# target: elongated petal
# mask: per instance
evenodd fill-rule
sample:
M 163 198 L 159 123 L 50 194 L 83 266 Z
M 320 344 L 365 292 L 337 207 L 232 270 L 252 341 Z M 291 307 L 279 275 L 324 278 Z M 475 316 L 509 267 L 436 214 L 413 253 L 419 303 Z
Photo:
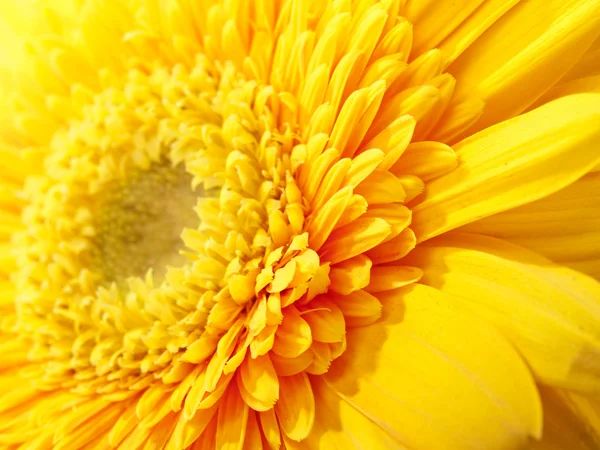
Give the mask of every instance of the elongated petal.
M 511 341 L 525 358 L 539 380 L 548 384 L 579 390 L 600 390 L 600 288 L 600 283 L 575 271 L 556 265 L 528 250 L 505 241 L 489 237 L 464 233 L 448 233 L 447 235 L 416 248 L 407 258 L 410 263 L 424 269 L 424 275 L 421 282 L 457 297 L 456 304 L 470 310 L 494 323 Z
M 600 93 L 600 74 L 582 78 L 580 78 L 562 83 L 557 84 L 536 102 L 533 106 L 535 107 L 561 97 L 581 93 Z M 597 58 L 600 59 L 600 53 Z
M 445 66 L 450 64 L 467 49 L 492 25 L 509 10 L 519 2 L 519 0 L 487 0 L 474 12 L 451 34 L 439 45 L 439 47 L 445 59 Z
M 247 404 L 243 401 L 237 389 L 236 383 L 232 383 L 223 398 L 218 410 L 218 420 L 216 436 L 216 448 L 236 450 L 241 450 L 244 442 L 248 420 L 249 409 Z
M 373 218 L 365 217 L 360 218 L 349 224 L 338 229 L 331 234 L 327 243 L 321 248 L 320 252 L 321 260 L 333 264 L 344 261 L 369 250 L 382 242 L 391 233 L 391 226 L 386 220 L 377 217 Z
M 272 408 L 279 396 L 279 384 L 277 374 L 268 354 L 255 358 L 245 358 L 240 369 L 240 378 L 238 378 L 238 386 L 242 394 L 246 392 L 247 396 L 242 395 L 251 408 L 257 411 L 265 411 Z
M 482 117 L 471 131 L 478 130 L 516 115 L 523 111 L 552 86 L 571 68 L 586 51 L 600 31 L 600 3 L 583 0 L 534 0 L 521 2 L 499 20 L 450 66 L 449 71 L 460 81 L 457 96 L 476 96 L 486 101 L 486 108 Z
M 600 260 L 600 173 L 596 172 L 587 175 L 569 186 L 549 196 L 537 201 L 484 219 L 465 226 L 460 230 L 498 237 L 528 248 L 556 262 L 581 270 L 586 262 Z M 587 274 L 596 275 L 592 270 Z
M 180 414 L 174 429 L 171 439 L 176 448 L 186 448 L 197 439 L 204 431 L 217 412 L 217 405 L 213 405 L 211 408 L 196 411 L 194 417 L 189 421 L 184 418 L 183 414 Z
M 475 11 L 484 0 L 468 0 L 457 2 L 450 0 L 423 0 L 421 1 L 412 1 L 408 2 L 406 14 L 407 18 L 414 24 L 415 34 L 413 45 L 413 57 L 435 47 L 456 28 L 474 11 Z
M 314 422 L 315 412 L 315 405 L 314 396 L 308 376 L 304 373 L 292 376 L 280 378 L 280 399 L 275 406 L 275 412 L 281 428 L 286 435 L 291 439 L 297 441 L 304 439 L 309 433 Z
M 598 38 L 591 46 L 588 50 L 566 74 L 561 79 L 555 86 L 544 94 L 533 106 L 535 107 L 559 97 L 575 93 L 592 92 L 600 92 L 600 38 Z
M 426 449 L 495 449 L 516 448 L 526 442 L 530 436 L 540 436 L 541 415 L 538 395 L 528 369 L 508 342 L 490 327 L 474 318 L 457 311 L 449 298 L 433 289 L 418 284 L 380 295 L 384 308 L 382 319 L 373 325 L 349 330 L 347 351 L 334 363 L 331 369 L 323 378 L 327 386 L 316 389 L 318 398 L 328 410 L 329 422 L 342 421 L 333 429 L 346 428 L 357 442 L 368 448 L 383 448 L 384 438 L 389 448 L 399 448 L 398 441 L 409 448 Z M 343 421 L 352 420 L 348 405 L 363 414 L 379 427 L 379 436 L 369 427 L 350 427 Z
M 369 284 L 372 264 L 371 260 L 366 255 L 360 255 L 333 266 L 329 275 L 331 282 L 330 290 L 339 294 L 346 295 L 363 288 Z
M 592 44 L 587 51 L 565 75 L 558 84 L 597 75 L 600 75 L 600 36 Z
M 420 177 L 425 181 L 429 181 L 454 169 L 457 165 L 457 157 L 453 149 L 442 143 L 438 142 L 417 142 L 408 146 L 406 151 L 394 166 L 392 166 L 391 171 L 396 174 L 409 173 Z
M 299 314 L 293 305 L 286 309 L 283 320 L 276 333 L 273 346 L 273 351 L 280 356 L 288 358 L 295 358 L 307 350 L 310 346 L 312 342 L 312 338 L 311 329 L 309 325 Z
M 411 227 L 420 241 L 425 240 L 457 227 L 547 196 L 572 183 L 590 170 L 600 159 L 600 131 L 600 94 L 583 94 L 559 99 L 528 113 L 485 130 L 463 141 L 455 146 L 460 165 L 451 172 L 431 182 L 427 187 L 424 201 L 413 209 L 413 223 Z
M 351 449 L 363 447 L 372 450 L 410 450 L 397 436 L 383 428 L 349 403 L 341 400 L 338 394 L 328 386 L 326 382 L 320 377 L 315 377 L 312 382 L 317 406 L 315 422 L 312 432 L 303 443 L 309 450 L 334 449 Z
M 302 316 L 306 322 L 310 325 L 312 333 L 313 339 L 325 343 L 331 343 L 340 342 L 344 339 L 345 331 L 345 326 L 344 317 L 342 313 L 335 303 L 324 297 L 320 297 L 310 303 L 310 309 Z
M 372 269 L 371 277 L 371 281 L 369 285 L 365 290 L 370 293 L 375 293 L 398 288 L 417 281 L 421 278 L 422 272 L 420 269 L 413 267 L 390 265 L 388 266 L 378 266 Z

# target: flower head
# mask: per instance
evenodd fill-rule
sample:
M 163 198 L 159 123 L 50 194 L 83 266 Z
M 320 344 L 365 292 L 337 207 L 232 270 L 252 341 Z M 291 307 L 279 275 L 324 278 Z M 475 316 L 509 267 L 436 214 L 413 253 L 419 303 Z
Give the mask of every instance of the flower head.
M 511 449 L 541 439 L 544 413 L 547 431 L 537 445 L 571 445 L 570 429 L 591 450 L 600 433 L 591 411 L 600 411 L 600 402 L 589 394 L 600 392 L 600 285 L 597 280 L 599 188 L 600 98 L 597 68 L 600 1 L 563 2 L 317 1 L 66 0 L 56 3 L 39 0 L 10 19 L 5 33 L 24 47 L 4 50 L 14 63 L 7 69 L 0 146 L 0 303 L 3 313 L 0 371 L 0 443 L 12 448 L 146 448 L 249 449 L 310 448 Z

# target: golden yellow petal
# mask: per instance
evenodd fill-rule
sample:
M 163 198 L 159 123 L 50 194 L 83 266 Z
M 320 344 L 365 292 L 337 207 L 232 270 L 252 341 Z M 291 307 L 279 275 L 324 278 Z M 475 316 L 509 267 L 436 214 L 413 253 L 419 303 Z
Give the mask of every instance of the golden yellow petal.
M 449 71 L 460 81 L 457 93 L 458 97 L 475 96 L 485 101 L 486 106 L 483 116 L 471 130 L 478 130 L 521 113 L 565 74 L 585 52 L 598 35 L 600 12 L 600 5 L 586 0 L 534 0 L 517 4 L 493 25 L 450 66 Z
M 299 441 L 307 437 L 314 423 L 315 413 L 315 401 L 310 381 L 306 373 L 302 373 L 292 376 L 280 378 L 280 401 L 276 404 L 274 409 L 282 431 L 291 439 L 295 441 Z
M 559 99 L 530 112 L 484 130 L 454 146 L 460 163 L 455 170 L 429 183 L 423 202 L 413 208 L 413 222 L 411 226 L 420 242 L 457 227 L 544 197 L 574 182 L 598 163 L 600 153 L 588 150 L 599 144 L 600 136 L 600 96 L 593 94 L 582 94 Z
M 225 395 L 218 409 L 218 418 L 216 436 L 216 448 L 231 450 L 241 450 L 245 439 L 247 423 L 248 423 L 249 407 L 241 398 L 236 385 L 232 383 Z

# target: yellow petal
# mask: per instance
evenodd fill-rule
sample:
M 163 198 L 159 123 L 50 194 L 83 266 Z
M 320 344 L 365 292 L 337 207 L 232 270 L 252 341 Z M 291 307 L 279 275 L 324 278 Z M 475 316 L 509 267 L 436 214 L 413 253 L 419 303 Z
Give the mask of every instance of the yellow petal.
M 570 69 L 585 52 L 598 35 L 600 20 L 600 4 L 584 0 L 534 0 L 521 2 L 499 20 L 450 66 L 449 70 L 459 81 L 457 97 L 475 96 L 484 100 L 486 104 L 484 114 L 472 131 L 478 130 L 519 114 L 551 87 Z
M 369 87 L 355 91 L 349 96 L 342 107 L 332 131 L 330 145 L 334 148 L 339 149 L 344 157 L 352 157 L 370 126 L 379 109 L 385 90 L 385 81 L 379 80 Z
M 125 410 L 115 422 L 108 435 L 108 440 L 111 446 L 116 447 L 131 431 L 139 421 L 136 414 L 136 404 L 133 404 Z
M 368 207 L 368 204 L 364 197 L 357 195 L 352 195 L 349 200 L 334 228 L 338 228 L 352 222 L 358 218 L 366 212 Z
M 333 395 L 323 388 L 317 388 L 318 400 L 325 399 L 329 422 L 342 421 L 341 426 L 347 430 L 348 412 L 344 410 L 346 404 L 361 412 L 381 429 L 380 436 L 374 439 L 371 429 L 355 427 L 349 430 L 359 444 L 369 448 L 383 448 L 382 435 L 386 436 L 388 448 L 398 448 L 390 442 L 398 441 L 409 448 L 434 450 L 443 449 L 502 449 L 523 447 L 530 436 L 540 436 L 541 416 L 538 394 L 528 369 L 508 342 L 490 327 L 470 316 L 457 311 L 450 299 L 433 289 L 419 285 L 388 292 L 381 300 L 384 305 L 383 318 L 375 324 L 349 330 L 347 349 L 323 378 Z
M 24 156 L 24 152 L 12 148 L 4 147 L 0 147 L 0 158 L 2 161 L 2 165 L 0 165 L 0 177 L 14 182 L 18 184 L 22 183 L 25 178 L 32 172 L 31 164 Z
M 399 266 L 392 265 L 390 266 L 377 266 L 372 269 L 371 277 L 371 281 L 369 285 L 365 290 L 370 293 L 375 293 L 395 289 L 417 281 L 421 278 L 422 274 L 421 270 L 415 267 Z
M 243 401 L 234 382 L 229 387 L 220 404 L 218 410 L 218 418 L 216 438 L 216 448 L 227 450 L 241 450 L 243 446 L 247 426 L 249 409 L 247 404 Z
M 249 413 L 247 428 L 247 433 L 244 442 L 244 450 L 262 450 L 263 448 L 261 435 L 257 419 L 257 413 L 251 410 Z
M 370 278 L 370 272 L 372 265 L 371 259 L 364 255 L 358 255 L 353 258 L 332 266 L 329 277 L 331 281 L 329 290 L 344 295 L 346 295 L 363 288 L 369 284 Z
M 600 173 L 596 172 L 589 174 L 567 187 L 545 198 L 484 219 L 462 227 L 461 231 L 478 233 L 501 238 L 530 249 L 554 261 L 580 270 L 584 261 L 594 261 L 600 259 L 600 180 Z
M 316 341 L 312 342 L 310 350 L 313 356 L 311 364 L 306 370 L 307 373 L 314 375 L 321 375 L 325 373 L 329 370 L 331 363 L 334 360 L 331 349 L 330 344 L 325 343 Z
M 370 140 L 389 126 L 400 116 L 405 114 L 413 116 L 417 123 L 428 115 L 431 111 L 435 109 L 440 99 L 440 91 L 432 85 L 422 85 L 406 89 L 401 92 L 388 101 L 382 104 L 380 111 L 373 124 L 366 136 L 366 140 Z
M 372 55 L 371 60 L 372 61 L 391 54 L 400 53 L 404 55 L 403 60 L 407 62 L 412 45 L 413 37 L 412 23 L 402 16 L 394 15 L 393 18 L 396 22 L 379 42 Z
M 561 266 L 553 265 L 550 261 L 523 248 L 502 240 L 479 235 L 454 232 L 417 247 L 405 260 L 409 263 L 423 268 L 425 274 L 420 281 L 456 297 L 455 304 L 470 310 L 494 324 L 507 336 L 527 361 L 537 378 L 544 383 L 579 390 L 600 390 L 600 288 L 600 283 L 582 274 Z
M 238 386 L 241 392 L 247 392 L 247 396 L 242 395 L 251 408 L 257 411 L 265 411 L 272 408 L 279 396 L 279 384 L 277 374 L 268 354 L 254 358 L 245 358 L 240 368 L 238 382 Z
M 426 0 L 422 1 L 413 1 L 408 3 L 405 15 L 414 26 L 415 32 L 415 36 L 412 51 L 412 57 L 418 56 L 425 51 L 437 47 L 439 43 L 455 29 L 474 11 L 475 11 L 484 0 L 465 0 L 460 2 L 456 2 L 452 0 Z
M 282 322 L 276 332 L 273 347 L 273 351 L 280 356 L 288 358 L 295 358 L 304 352 L 309 348 L 312 341 L 311 329 L 309 325 L 300 315 L 294 306 L 289 306 L 285 311 Z
M 311 365 L 313 358 L 312 351 L 308 350 L 295 357 L 289 358 L 280 356 L 273 351 L 270 355 L 271 359 L 278 375 L 283 376 L 288 376 L 295 375 L 307 369 Z
M 417 142 L 408 146 L 404 154 L 390 170 L 396 175 L 405 174 L 410 174 L 418 176 L 424 181 L 429 181 L 439 176 L 449 172 L 457 166 L 457 157 L 453 149 L 446 145 L 440 142 Z
M 329 237 L 331 232 L 335 227 L 338 221 L 351 201 L 353 193 L 352 188 L 348 186 L 338 191 L 316 212 L 312 221 L 308 228 L 309 238 L 309 244 L 313 250 L 318 251 Z
M 561 97 L 581 93 L 600 93 L 600 75 L 597 75 L 579 79 L 559 84 L 558 84 L 551 89 L 533 105 L 535 107 Z
M 314 340 L 325 343 L 333 343 L 342 341 L 345 334 L 345 326 L 344 317 L 337 305 L 329 300 L 325 297 L 319 297 L 309 304 L 309 310 L 304 312 L 302 316 L 310 326 L 312 334 Z
M 531 450 L 594 450 L 600 448 L 600 397 L 588 398 L 562 390 L 545 387 L 540 387 L 540 392 L 544 409 L 544 432 L 541 440 L 532 443 Z
M 600 281 L 600 258 L 596 258 L 594 259 L 589 259 L 577 261 L 571 261 L 562 264 L 567 265 L 573 269 L 586 274 Z
M 594 42 L 587 51 L 565 75 L 560 81 L 560 84 L 567 82 L 592 76 L 600 75 L 600 36 Z
M 395 175 L 388 171 L 377 169 L 372 173 L 354 189 L 355 193 L 365 198 L 369 204 L 386 204 L 398 202 L 402 202 L 406 199 L 406 195 L 404 187 L 401 181 Z
M 395 237 L 387 241 L 368 251 L 367 255 L 374 264 L 381 264 L 399 260 L 408 254 L 416 245 L 416 238 L 413 231 L 409 228 L 405 228 Z
M 376 148 L 372 148 L 363 152 L 354 158 L 352 160 L 351 165 L 344 180 L 344 185 L 349 186 L 353 188 L 357 186 L 373 172 L 378 166 L 382 164 L 385 158 L 385 154 L 383 151 Z
M 218 414 L 215 414 L 203 432 L 190 448 L 192 450 L 196 450 L 209 449 L 216 448 L 216 438 L 218 422 Z M 166 450 L 177 450 L 171 447 Z
M 123 412 L 124 406 L 119 403 L 114 403 L 103 410 L 101 414 L 98 414 L 93 417 L 93 423 L 86 423 L 71 431 L 63 437 L 60 441 L 56 442 L 53 448 L 59 450 L 77 448 L 87 448 L 89 443 L 94 440 L 97 436 L 108 432 L 113 426 L 118 418 Z
M 342 450 L 358 448 L 367 448 L 371 450 L 410 450 L 394 434 L 379 426 L 360 411 L 344 401 L 340 401 L 340 397 L 319 377 L 314 379 L 313 386 L 317 408 L 315 422 L 312 432 L 303 443 L 307 449 L 314 450 L 327 449 Z
M 0 242 L 0 274 L 9 275 L 16 267 L 16 262 L 15 257 L 13 254 L 13 247 L 10 243 L 6 243 Z
M 423 181 L 419 178 L 413 175 L 401 175 L 397 177 L 406 195 L 403 202 L 410 202 L 416 197 L 423 192 L 425 185 Z
M 391 229 L 390 233 L 383 242 L 387 242 L 402 232 L 411 223 L 412 217 L 412 213 L 410 209 L 401 204 L 395 203 L 396 204 L 378 205 L 369 206 L 369 209 L 363 214 L 362 218 L 380 218 L 385 220 L 390 225 Z M 378 246 L 374 248 L 379 248 Z
M 319 210 L 339 189 L 352 163 L 349 158 L 343 158 L 335 163 L 327 172 L 324 177 L 312 202 L 312 210 Z
M 409 144 L 412 137 L 416 123 L 412 116 L 406 115 L 400 117 L 395 120 L 367 143 L 363 147 L 367 149 L 382 149 L 385 153 L 383 160 L 379 163 L 378 168 L 384 170 L 388 169 L 395 163 L 405 150 Z
M 185 420 L 184 415 L 180 414 L 176 424 L 171 438 L 176 448 L 186 448 L 198 439 L 198 437 L 202 434 L 217 412 L 217 405 L 214 405 L 207 409 L 197 410 L 194 415 L 190 420 Z
M 279 427 L 275 413 L 274 409 L 272 409 L 267 411 L 259 413 L 258 415 L 260 422 L 261 429 L 264 436 L 271 449 L 279 450 L 281 443 L 281 439 Z
M 454 144 L 475 123 L 483 113 L 486 104 L 482 100 L 475 97 L 471 97 L 461 101 L 455 101 L 451 103 L 445 111 L 435 127 L 428 136 L 429 141 L 437 141 L 448 144 Z
M 372 218 L 360 218 L 351 223 L 336 230 L 331 234 L 328 241 L 320 250 L 320 256 L 322 261 L 334 264 L 351 258 L 367 251 L 384 241 L 391 231 L 391 225 L 386 221 L 378 217 Z
M 336 304 L 343 314 L 345 322 L 347 326 L 361 326 L 368 325 L 376 321 L 381 315 L 382 306 L 378 299 L 374 296 L 365 291 L 361 290 L 347 295 L 339 295 L 332 293 L 328 293 L 327 297 Z
M 306 373 L 301 373 L 293 376 L 280 378 L 280 398 L 275 407 L 275 412 L 281 428 L 286 435 L 291 439 L 297 441 L 304 439 L 310 432 L 314 422 L 315 412 L 315 404 L 313 392 L 310 382 Z
M 444 67 L 450 64 L 468 48 L 493 24 L 515 5 L 520 1 L 518 0 L 487 0 L 475 11 L 453 32 L 439 45 L 439 47 L 445 59 Z
M 423 202 L 413 208 L 413 228 L 420 242 L 457 227 L 544 197 L 570 184 L 587 172 L 600 160 L 600 153 L 589 150 L 600 145 L 600 94 L 582 94 L 559 99 L 528 113 L 487 129 L 454 146 L 460 162 L 456 169 L 428 184 Z

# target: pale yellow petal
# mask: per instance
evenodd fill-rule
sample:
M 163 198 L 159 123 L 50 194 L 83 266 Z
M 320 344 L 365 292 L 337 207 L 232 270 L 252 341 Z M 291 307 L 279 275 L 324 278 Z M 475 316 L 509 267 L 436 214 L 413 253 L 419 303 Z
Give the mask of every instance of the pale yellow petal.
M 453 232 L 417 247 L 406 259 L 408 263 L 424 269 L 424 275 L 421 282 L 456 297 L 456 305 L 467 309 L 488 320 L 500 329 L 525 358 L 538 380 L 548 384 L 585 391 L 600 391 L 600 283 L 580 273 L 558 265 L 526 249 L 502 240 L 480 235 Z
M 541 432 L 541 413 L 537 392 L 529 371 L 513 348 L 494 329 L 472 317 L 457 311 L 449 298 L 433 289 L 418 284 L 379 295 L 384 307 L 382 319 L 373 325 L 349 330 L 347 351 L 333 363 L 331 370 L 323 377 L 326 387 L 316 387 L 317 400 L 324 401 L 331 430 L 322 426 L 314 431 L 329 440 L 341 428 L 348 431 L 357 448 L 403 448 L 400 443 L 411 449 L 498 449 L 517 448 Z M 361 413 L 380 429 L 376 432 L 372 427 L 361 426 L 356 413 Z
M 310 435 L 301 443 L 311 450 L 346 450 L 366 448 L 370 450 L 411 450 L 396 436 L 380 426 L 356 408 L 341 399 L 320 377 L 315 377 L 313 384 L 313 389 L 315 394 L 316 410 L 315 424 Z
M 600 173 L 594 171 L 567 187 L 545 198 L 464 226 L 461 231 L 473 232 L 501 238 L 530 249 L 556 262 L 580 270 L 586 261 L 594 261 L 600 259 Z

